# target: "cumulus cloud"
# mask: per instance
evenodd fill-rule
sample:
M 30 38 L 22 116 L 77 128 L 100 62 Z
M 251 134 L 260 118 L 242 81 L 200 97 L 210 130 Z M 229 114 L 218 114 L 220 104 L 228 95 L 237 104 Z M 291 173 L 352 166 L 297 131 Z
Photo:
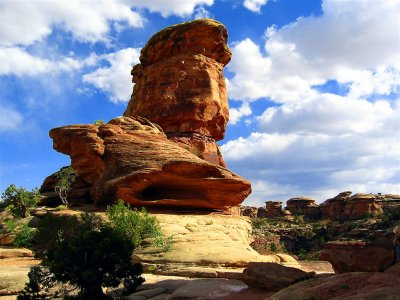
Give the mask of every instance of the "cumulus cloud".
M 260 125 L 259 132 L 252 133 L 249 137 L 229 141 L 222 146 L 223 155 L 229 166 L 238 173 L 255 181 L 264 181 L 270 184 L 285 186 L 286 199 L 302 194 L 317 197 L 317 200 L 322 201 L 343 190 L 352 190 L 356 192 L 384 192 L 397 193 L 400 174 L 400 159 L 398 151 L 400 147 L 399 127 L 400 101 L 390 102 L 381 100 L 371 103 L 366 100 L 355 100 L 343 99 L 335 101 L 338 96 L 324 95 L 325 99 L 319 99 L 297 108 L 289 104 L 267 110 L 259 119 Z M 265 190 L 265 197 L 278 198 L 282 194 L 282 190 Z M 257 199 L 250 196 L 250 201 L 258 200 L 260 191 Z
M 252 114 L 252 111 L 250 106 L 249 103 L 245 102 L 243 102 L 241 106 L 238 108 L 230 108 L 229 112 L 230 112 L 229 120 L 232 125 L 236 124 L 244 117 L 248 116 Z
M 400 1 L 348 1 L 326 0 L 323 4 L 323 15 L 316 17 L 312 16 L 299 19 L 295 22 L 278 29 L 271 27 L 266 30 L 266 42 L 263 50 L 251 40 L 247 39 L 233 44 L 233 61 L 227 68 L 236 75 L 230 80 L 230 95 L 232 99 L 241 99 L 256 100 L 263 97 L 267 97 L 274 101 L 281 103 L 291 101 L 298 101 L 308 97 L 313 93 L 312 86 L 322 84 L 328 80 L 335 80 L 342 84 L 352 85 L 353 96 L 367 96 L 373 93 L 387 93 L 399 87 L 400 75 L 400 54 L 398 46 L 400 42 L 400 37 L 398 29 L 398 13 L 400 9 Z
M 139 62 L 140 50 L 139 48 L 127 48 L 117 52 L 108 54 L 98 57 L 98 61 L 106 61 L 109 65 L 109 67 L 101 67 L 90 73 L 83 76 L 83 82 L 91 84 L 97 88 L 110 95 L 112 102 L 125 102 L 129 101 L 132 90 L 132 85 L 130 71 L 132 66 Z
M 243 2 L 243 6 L 251 11 L 256 13 L 260 13 L 260 8 L 266 4 L 268 0 L 246 0 Z
M 124 22 L 128 25 L 134 27 L 143 27 L 145 19 L 136 12 L 132 10 L 130 6 L 122 1 L 91 0 L 85 1 L 69 0 L 71 1 L 2 1 L 1 6 L 0 14 L 2 21 L 2 38 L 0 42 L 1 46 L 28 45 L 42 40 L 50 34 L 55 26 L 62 28 L 66 31 L 71 33 L 78 41 L 89 42 L 105 41 L 110 28 L 108 22 Z
M 0 75 L 32 76 L 44 73 L 64 71 L 71 71 L 81 69 L 87 62 L 85 61 L 80 61 L 70 57 L 63 57 L 56 61 L 52 61 L 47 59 L 34 56 L 30 54 L 22 48 L 14 47 L 0 47 L 0 60 L 2 63 L 0 66 Z
M 228 68 L 234 75 L 227 80 L 228 94 L 232 100 L 240 100 L 246 103 L 266 98 L 275 103 L 255 118 L 259 128 L 248 136 L 229 141 L 222 146 L 223 154 L 230 168 L 256 183 L 256 192 L 247 202 L 276 199 L 285 196 L 281 201 L 297 195 L 308 195 L 322 201 L 345 189 L 357 192 L 399 192 L 400 164 L 399 108 L 400 64 L 398 17 L 400 1 L 350 1 L 324 0 L 323 5 L 323 15 L 303 17 L 279 29 L 273 26 L 266 30 L 264 48 L 248 38 L 232 44 L 233 59 Z M 329 82 L 334 82 L 342 89 L 336 95 L 318 88 Z M 240 115 L 238 109 L 233 114 Z

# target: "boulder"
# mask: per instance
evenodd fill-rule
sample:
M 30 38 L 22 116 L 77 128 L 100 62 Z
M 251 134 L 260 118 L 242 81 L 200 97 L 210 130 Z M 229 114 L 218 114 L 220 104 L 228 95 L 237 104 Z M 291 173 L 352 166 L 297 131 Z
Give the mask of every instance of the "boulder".
M 326 243 L 320 255 L 320 259 L 328 261 L 331 263 L 336 273 L 355 272 L 371 272 L 382 271 L 389 267 L 393 263 L 394 257 L 394 251 L 392 246 L 389 241 L 385 243 L 380 243 L 349 241 L 337 241 Z
M 267 300 L 302 300 L 306 299 L 325 300 L 334 299 L 339 300 L 367 300 L 384 299 L 393 300 L 397 299 L 400 292 L 400 277 L 378 272 L 351 272 L 337 275 L 308 280 L 294 284 L 270 296 Z
M 135 206 L 158 207 L 169 206 L 214 209 L 225 209 L 240 204 L 248 195 L 251 191 L 250 183 L 222 167 L 207 162 L 175 143 L 167 139 L 160 127 L 143 118 L 121 117 L 111 120 L 108 124 L 96 125 L 74 125 L 51 129 L 50 134 L 54 141 L 54 150 L 70 155 L 73 167 L 82 179 L 93 184 L 91 191 L 92 198 L 96 204 L 107 204 L 121 199 Z
M 208 136 L 216 140 L 221 140 L 224 136 L 229 116 L 229 111 L 226 92 L 225 79 L 222 72 L 223 66 L 213 59 L 200 54 L 182 54 L 164 60 L 152 65 L 143 68 L 135 67 L 133 71 L 133 79 L 135 83 L 132 96 L 124 115 L 129 116 L 140 116 L 160 125 L 167 134 L 179 132 L 181 133 L 194 132 Z
M 140 116 L 160 125 L 167 134 L 186 133 L 198 133 L 216 140 L 223 139 L 229 116 L 229 112 L 223 68 L 230 60 L 231 53 L 227 45 L 227 30 L 220 22 L 208 19 L 201 19 L 169 27 L 153 35 L 141 52 L 140 63 L 133 68 L 131 73 L 135 84 L 131 99 L 125 112 L 124 116 Z
M 190 281 L 189 283 L 179 288 L 172 293 L 168 298 L 169 300 L 178 299 L 196 299 L 201 300 L 222 299 L 231 299 L 239 292 L 243 290 L 247 289 L 247 285 L 239 280 L 230 280 L 224 279 L 215 278 L 211 279 L 198 279 Z
M 275 263 L 251 262 L 248 266 L 243 272 L 243 280 L 247 285 L 272 291 L 278 291 L 296 282 L 311 278 L 312 274 L 301 270 L 297 268 L 288 267 Z

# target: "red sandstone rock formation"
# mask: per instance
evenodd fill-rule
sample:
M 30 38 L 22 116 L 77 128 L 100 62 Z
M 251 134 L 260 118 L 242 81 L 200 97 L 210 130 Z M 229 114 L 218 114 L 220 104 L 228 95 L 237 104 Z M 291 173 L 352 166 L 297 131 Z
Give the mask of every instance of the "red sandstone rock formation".
M 308 197 L 300 196 L 302 197 L 298 197 L 292 198 L 287 201 L 287 205 L 286 209 L 290 211 L 292 215 L 304 215 L 306 218 L 311 219 L 318 219 L 320 216 L 320 209 L 318 205 L 316 204 L 314 199 Z
M 105 204 L 121 199 L 136 206 L 172 206 L 217 209 L 224 209 L 239 204 L 247 197 L 251 190 L 250 183 L 222 167 L 206 162 L 177 144 L 169 140 L 159 127 L 142 118 L 119 117 L 104 125 L 74 125 L 51 129 L 50 134 L 54 141 L 54 148 L 58 151 L 71 156 L 72 166 L 84 180 L 93 184 L 91 195 L 96 204 Z
M 278 201 L 267 201 L 266 204 L 266 217 L 269 218 L 275 218 L 280 217 L 283 215 L 282 208 L 282 202 Z
M 389 267 L 393 263 L 394 257 L 394 251 L 390 239 L 371 242 L 353 241 L 341 241 L 329 242 L 324 245 L 324 248 L 321 252 L 320 259 L 329 261 L 332 265 L 336 273 L 355 272 L 373 272 L 382 271 Z
M 304 299 L 350 299 L 354 300 L 379 299 L 396 299 L 400 293 L 400 277 L 389 273 L 375 272 L 352 272 L 350 273 L 340 274 L 332 276 L 327 276 L 308 280 L 294 284 L 268 297 L 269 300 L 281 300 Z
M 125 112 L 124 116 L 140 116 L 160 125 L 170 138 L 188 147 L 190 151 L 209 162 L 220 165 L 225 166 L 218 146 L 214 140 L 221 140 L 224 136 L 229 116 L 229 112 L 223 68 L 230 60 L 231 53 L 227 45 L 227 30 L 220 22 L 208 19 L 202 19 L 169 27 L 155 34 L 141 51 L 140 64 L 134 66 L 131 73 L 135 84 L 131 99 Z
M 381 202 L 377 203 L 378 196 L 373 194 L 361 194 L 359 193 L 351 196 L 352 191 L 347 191 L 339 194 L 333 198 L 327 200 L 323 203 L 320 206 L 322 214 L 324 219 L 341 220 L 352 220 L 361 219 L 373 215 L 380 215 L 383 211 Z

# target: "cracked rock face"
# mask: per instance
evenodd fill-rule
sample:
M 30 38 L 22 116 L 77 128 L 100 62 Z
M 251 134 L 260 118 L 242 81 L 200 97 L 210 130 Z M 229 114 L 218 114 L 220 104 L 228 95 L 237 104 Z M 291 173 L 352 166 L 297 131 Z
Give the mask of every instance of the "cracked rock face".
M 251 192 L 250 183 L 221 166 L 209 163 L 193 154 L 178 144 L 168 140 L 165 134 L 156 126 L 141 118 L 120 117 L 112 120 L 107 124 L 99 125 L 73 125 L 52 129 L 50 135 L 54 141 L 54 148 L 58 151 L 71 156 L 72 166 L 84 180 L 93 184 L 91 195 L 96 204 L 106 204 L 121 199 L 136 206 L 172 206 L 215 209 L 226 209 L 232 206 L 240 204 Z

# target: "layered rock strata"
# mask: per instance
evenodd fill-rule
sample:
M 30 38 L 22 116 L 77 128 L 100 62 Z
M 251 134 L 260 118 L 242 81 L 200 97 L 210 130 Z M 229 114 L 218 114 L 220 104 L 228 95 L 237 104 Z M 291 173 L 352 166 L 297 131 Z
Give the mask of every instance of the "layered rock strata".
M 71 156 L 72 166 L 84 181 L 92 183 L 91 196 L 96 204 L 106 204 L 121 199 L 136 206 L 172 206 L 215 209 L 226 209 L 242 202 L 251 191 L 250 183 L 226 169 L 201 159 L 176 143 L 170 141 L 159 127 L 142 118 L 120 117 L 100 126 L 94 125 L 74 125 L 51 129 L 50 134 L 54 141 L 54 148 L 58 151 Z
M 70 155 L 73 167 L 81 179 L 91 186 L 90 195 L 96 204 L 105 204 L 121 199 L 136 206 L 174 207 L 228 210 L 231 207 L 240 204 L 251 192 L 250 183 L 226 169 L 217 140 L 221 140 L 224 136 L 229 116 L 229 112 L 223 68 L 230 60 L 231 52 L 227 45 L 227 30 L 221 23 L 210 19 L 202 19 L 165 28 L 153 36 L 141 51 L 140 64 L 133 67 L 131 73 L 135 84 L 130 102 L 123 116 L 112 120 L 108 124 L 96 125 L 72 125 L 51 130 L 50 135 L 54 141 L 54 148 L 58 151 Z
M 225 27 L 219 22 L 209 19 L 202 19 L 169 27 L 155 34 L 141 51 L 140 64 L 135 65 L 131 71 L 132 80 L 135 84 L 131 98 L 124 116 L 142 116 L 162 127 L 167 136 L 189 147 L 193 153 L 205 160 L 218 165 L 225 166 L 218 146 L 216 142 L 224 137 L 227 123 L 229 118 L 229 112 L 223 67 L 230 61 L 231 53 L 227 45 L 227 32 Z

